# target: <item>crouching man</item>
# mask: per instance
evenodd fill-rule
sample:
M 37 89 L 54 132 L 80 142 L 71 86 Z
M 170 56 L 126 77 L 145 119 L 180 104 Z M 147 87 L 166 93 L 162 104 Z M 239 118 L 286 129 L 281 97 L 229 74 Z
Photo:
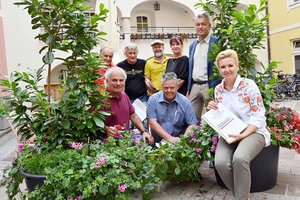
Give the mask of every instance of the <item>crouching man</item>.
M 163 139 L 164 139 L 171 143 L 175 142 L 180 141 L 180 135 L 190 131 L 197 123 L 197 119 L 190 102 L 185 96 L 177 92 L 178 88 L 178 80 L 176 74 L 173 72 L 169 72 L 164 74 L 162 78 L 162 91 L 154 94 L 150 97 L 148 101 L 147 112 L 147 116 L 151 130 L 151 133 L 154 138 L 155 143 L 159 143 Z

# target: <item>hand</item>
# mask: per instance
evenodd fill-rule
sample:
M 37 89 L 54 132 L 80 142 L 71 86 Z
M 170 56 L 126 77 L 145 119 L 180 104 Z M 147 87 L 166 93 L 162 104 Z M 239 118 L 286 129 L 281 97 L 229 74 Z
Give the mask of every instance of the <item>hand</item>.
M 111 137 L 115 137 L 114 136 L 117 132 L 118 131 L 116 127 L 112 126 L 105 126 L 104 128 L 106 132 L 107 136 Z
M 181 142 L 180 141 L 182 140 L 178 137 L 174 137 L 172 136 L 167 139 L 166 140 L 171 143 Z
M 233 144 L 241 140 L 242 140 L 242 138 L 240 134 L 228 134 L 230 138 L 231 138 L 233 139 L 229 142 L 226 143 L 230 144 Z
M 208 110 L 212 109 L 217 110 L 218 109 L 217 102 L 216 102 L 213 100 L 209 102 L 207 108 Z
M 150 143 L 148 144 L 152 144 L 150 145 L 154 144 L 154 139 L 152 135 L 145 131 L 142 133 L 143 139 L 143 141 L 147 141 Z

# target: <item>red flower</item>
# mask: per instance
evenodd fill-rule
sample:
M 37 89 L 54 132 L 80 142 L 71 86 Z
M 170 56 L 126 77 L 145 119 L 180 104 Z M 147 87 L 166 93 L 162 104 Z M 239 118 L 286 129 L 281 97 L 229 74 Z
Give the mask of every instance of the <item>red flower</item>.
M 106 67 L 101 66 L 97 71 L 98 74 L 103 75 L 106 73 L 107 69 Z
M 262 102 L 262 97 L 260 96 L 258 96 L 257 99 L 258 102 Z
M 116 127 L 118 131 L 120 131 L 124 128 L 122 126 L 118 124 L 119 125 L 114 126 Z
M 245 83 L 246 82 L 242 81 L 239 83 L 239 86 L 243 86 Z
M 245 96 L 243 100 L 244 102 L 245 103 L 249 103 L 250 99 L 249 95 L 248 97 L 247 95 L 246 98 Z
M 259 109 L 258 108 L 256 105 L 252 105 L 254 106 L 251 106 L 251 110 L 255 112 Z
M 279 133 L 274 136 L 278 139 L 281 139 L 282 137 L 283 136 Z
M 95 83 L 100 85 L 104 85 L 105 77 L 102 77 L 98 79 L 95 81 Z

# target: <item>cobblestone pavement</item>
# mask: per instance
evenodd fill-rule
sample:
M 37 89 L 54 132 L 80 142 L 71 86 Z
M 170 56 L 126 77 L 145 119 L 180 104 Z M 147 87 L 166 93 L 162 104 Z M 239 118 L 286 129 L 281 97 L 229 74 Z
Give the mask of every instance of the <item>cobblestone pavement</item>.
M 213 170 L 210 168 L 206 162 L 201 165 L 200 172 L 203 178 L 200 182 L 188 182 L 176 184 L 177 183 L 168 182 L 161 184 L 160 190 L 153 195 L 153 200 L 235 200 L 228 190 L 222 188 L 216 184 L 215 178 Z M 281 147 L 280 149 L 280 150 L 277 183 L 275 187 L 266 191 L 258 193 L 251 193 L 250 199 L 254 200 L 300 200 L 300 154 L 296 154 L 293 150 L 289 150 Z M 274 103 L 275 105 L 290 107 L 294 109 L 300 113 L 300 101 L 284 101 L 286 102 Z M 3 160 L 0 156 L 0 179 L 2 176 L 2 169 L 10 163 L 7 159 Z M 0 200 L 8 200 L 4 187 L 0 188 Z M 141 198 L 140 192 L 137 191 L 131 195 L 133 200 L 140 200 Z M 0 153 L 8 150 L 7 148 L 3 149 L 1 143 L 2 138 L 0 136 Z

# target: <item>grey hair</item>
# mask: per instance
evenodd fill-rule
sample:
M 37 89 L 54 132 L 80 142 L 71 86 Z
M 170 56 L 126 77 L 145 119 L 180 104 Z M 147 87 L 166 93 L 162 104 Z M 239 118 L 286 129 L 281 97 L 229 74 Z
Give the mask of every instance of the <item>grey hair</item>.
M 195 19 L 199 19 L 202 18 L 207 19 L 205 20 L 211 24 L 210 16 L 205 12 L 204 13 L 198 14 Z
M 115 66 L 116 67 L 112 67 L 107 70 L 104 76 L 105 76 L 105 85 L 107 88 L 107 81 L 111 76 L 113 73 L 122 73 L 122 74 L 124 77 L 125 82 L 127 78 L 127 74 L 126 73 L 122 68 Z
M 135 49 L 138 54 L 138 48 L 137 44 L 133 43 L 129 43 L 125 45 L 124 50 L 124 55 L 126 56 L 127 51 L 130 49 Z
M 169 72 L 165 73 L 162 77 L 162 83 L 166 82 L 164 81 L 173 80 L 176 84 L 177 85 L 178 85 L 178 81 L 176 73 L 172 72 Z
M 103 50 L 107 49 L 112 51 L 113 54 L 114 52 L 114 50 L 109 46 L 102 46 L 100 49 L 100 54 L 102 54 Z

